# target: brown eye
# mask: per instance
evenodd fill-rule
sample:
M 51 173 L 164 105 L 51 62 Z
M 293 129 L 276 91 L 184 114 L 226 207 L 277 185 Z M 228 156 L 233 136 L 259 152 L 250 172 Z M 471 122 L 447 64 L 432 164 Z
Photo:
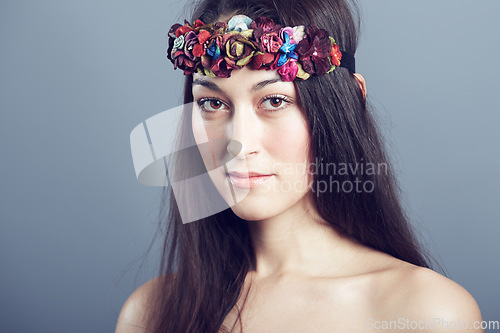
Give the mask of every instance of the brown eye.
M 278 111 L 283 109 L 287 107 L 287 106 L 291 101 L 285 96 L 281 96 L 275 95 L 277 96 L 269 96 L 263 99 L 262 104 L 261 104 L 263 108 L 269 111 Z
M 225 103 L 219 99 L 215 98 L 204 98 L 202 99 L 201 99 L 197 102 L 203 112 L 227 111 L 227 107 Z
M 218 109 L 222 106 L 222 102 L 219 100 L 211 100 L 209 101 L 210 105 L 210 108 L 214 109 Z
M 280 98 L 278 98 L 274 97 L 269 100 L 271 106 L 276 108 L 281 106 L 283 102 L 284 101 Z

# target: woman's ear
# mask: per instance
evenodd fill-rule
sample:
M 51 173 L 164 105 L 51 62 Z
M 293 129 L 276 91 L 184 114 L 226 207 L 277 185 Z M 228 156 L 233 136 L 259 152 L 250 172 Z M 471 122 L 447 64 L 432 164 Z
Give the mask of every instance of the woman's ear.
M 361 90 L 362 90 L 364 99 L 366 100 L 366 82 L 364 78 L 361 74 L 357 73 L 354 73 L 354 76 L 356 80 L 357 80 Z

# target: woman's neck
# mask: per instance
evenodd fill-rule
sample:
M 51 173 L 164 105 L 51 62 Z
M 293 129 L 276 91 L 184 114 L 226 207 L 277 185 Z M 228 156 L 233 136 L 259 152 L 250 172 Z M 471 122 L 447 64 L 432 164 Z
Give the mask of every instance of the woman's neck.
M 317 213 L 310 199 L 305 198 L 279 215 L 263 220 L 248 222 L 256 259 L 255 275 L 262 277 L 285 275 L 289 273 L 313 276 L 322 276 L 345 273 L 345 269 L 356 254 L 366 250 L 362 246 L 340 234 L 334 227 L 322 219 Z

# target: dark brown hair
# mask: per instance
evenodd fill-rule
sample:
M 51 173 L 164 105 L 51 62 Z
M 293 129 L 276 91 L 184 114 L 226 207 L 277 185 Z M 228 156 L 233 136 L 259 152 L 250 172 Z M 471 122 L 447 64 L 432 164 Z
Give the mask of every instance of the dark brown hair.
M 323 165 L 344 163 L 353 165 L 360 164 L 385 165 L 383 172 L 356 174 L 352 172 L 334 175 L 323 172 L 314 174 L 314 183 L 331 180 L 332 175 L 338 182 L 371 181 L 374 185 L 372 191 L 326 191 L 313 196 L 318 213 L 338 231 L 368 246 L 418 266 L 429 267 L 429 263 L 420 248 L 400 203 L 399 191 L 386 154 L 383 142 L 358 84 L 351 71 L 345 68 L 338 68 L 329 74 L 295 82 L 300 102 L 307 118 L 311 139 L 310 155 L 313 161 L 320 161 Z M 160 232 L 164 242 L 160 273 L 162 277 L 152 301 L 151 320 L 154 332 L 191 332 L 195 333 L 218 332 L 226 315 L 235 305 L 240 295 L 247 272 L 254 266 L 255 260 L 248 229 L 247 222 L 239 218 L 229 209 L 192 223 L 182 224 L 176 200 L 171 189 L 167 188 L 164 198 L 170 205 L 163 210 Z M 196 3 L 192 21 L 199 18 L 205 23 L 212 23 L 223 17 L 241 14 L 254 18 L 261 16 L 269 17 L 282 26 L 292 26 L 312 24 L 319 28 L 326 29 L 337 42 L 340 48 L 353 55 L 356 51 L 359 26 L 356 6 L 346 0 L 203 0 Z M 193 151 L 176 161 L 185 173 L 191 159 L 201 159 L 200 155 Z M 191 90 L 192 76 L 187 76 L 185 90 L 185 104 L 193 101 Z M 184 131 L 192 134 L 189 118 L 184 123 Z

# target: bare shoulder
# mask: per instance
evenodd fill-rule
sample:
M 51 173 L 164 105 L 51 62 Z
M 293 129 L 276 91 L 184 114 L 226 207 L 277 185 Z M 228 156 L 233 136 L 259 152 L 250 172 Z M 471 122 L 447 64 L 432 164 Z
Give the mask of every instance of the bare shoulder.
M 457 283 L 446 277 L 430 269 L 416 266 L 398 260 L 398 261 L 391 273 L 393 285 L 391 295 L 392 302 L 391 307 L 392 311 L 396 311 L 404 317 L 410 320 L 423 321 L 436 324 L 429 328 L 429 332 L 449 331 L 450 327 L 445 324 L 452 325 L 468 326 L 466 331 L 471 332 L 482 332 L 482 330 L 473 330 L 474 322 L 480 322 L 482 319 L 480 311 L 476 302 L 469 292 Z
M 161 282 L 161 277 L 157 277 L 148 281 L 137 289 L 128 297 L 121 310 L 117 323 L 115 333 L 140 333 L 153 332 L 148 328 L 148 312 L 147 312 L 150 302 L 150 298 L 159 287 Z

